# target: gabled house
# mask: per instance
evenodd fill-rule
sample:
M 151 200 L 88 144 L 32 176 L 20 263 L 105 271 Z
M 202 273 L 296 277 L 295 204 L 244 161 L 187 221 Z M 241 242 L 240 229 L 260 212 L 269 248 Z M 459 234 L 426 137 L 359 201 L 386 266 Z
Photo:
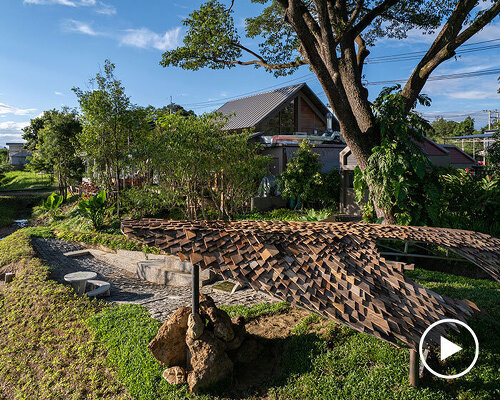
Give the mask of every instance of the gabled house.
M 20 168 L 29 163 L 28 162 L 27 157 L 29 157 L 33 154 L 27 150 L 26 150 L 24 146 L 25 144 L 21 142 L 15 143 L 7 143 L 8 149 L 8 160 L 11 166 L 15 168 Z
M 217 111 L 229 117 L 229 122 L 224 129 L 231 131 L 240 132 L 244 129 L 254 129 L 252 139 L 260 142 L 264 145 L 263 154 L 270 155 L 274 158 L 269 170 L 272 175 L 277 175 L 283 172 L 290 157 L 297 150 L 300 141 L 307 138 L 314 144 L 314 151 L 319 154 L 324 173 L 339 167 L 339 153 L 346 145 L 340 141 L 339 123 L 330 111 L 305 82 L 295 85 L 289 86 L 229 101 L 222 106 Z

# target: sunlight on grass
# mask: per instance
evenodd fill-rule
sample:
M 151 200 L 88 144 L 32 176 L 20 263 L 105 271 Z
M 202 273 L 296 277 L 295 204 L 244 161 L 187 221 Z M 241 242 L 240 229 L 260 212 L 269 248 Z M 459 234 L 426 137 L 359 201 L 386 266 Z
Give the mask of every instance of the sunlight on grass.
M 54 184 L 51 177 L 47 175 L 41 176 L 40 174 L 27 171 L 10 171 L 3 174 L 5 175 L 0 181 L 0 191 L 15 190 L 35 189 L 39 189 L 52 188 Z

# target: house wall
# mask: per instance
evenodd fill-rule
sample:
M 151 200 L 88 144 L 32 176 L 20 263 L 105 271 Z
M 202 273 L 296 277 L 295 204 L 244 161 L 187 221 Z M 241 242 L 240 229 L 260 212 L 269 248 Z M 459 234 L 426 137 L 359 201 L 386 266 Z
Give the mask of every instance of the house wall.
M 326 116 L 320 117 L 318 115 L 312 108 L 304 96 L 300 96 L 299 108 L 298 125 L 298 132 L 305 132 L 309 134 L 313 134 L 315 129 L 319 132 L 324 132 L 326 129 Z

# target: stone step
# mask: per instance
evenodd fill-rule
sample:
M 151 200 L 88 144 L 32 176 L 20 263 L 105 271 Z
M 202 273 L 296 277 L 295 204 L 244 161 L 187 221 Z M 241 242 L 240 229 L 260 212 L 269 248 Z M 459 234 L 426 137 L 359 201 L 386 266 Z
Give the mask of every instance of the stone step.
M 98 280 L 88 280 L 87 282 L 87 286 L 89 286 L 91 290 L 85 293 L 88 297 L 110 296 L 110 290 L 111 286 L 110 283 L 104 281 Z
M 82 249 L 84 250 L 79 250 L 67 252 L 63 254 L 65 256 L 71 258 L 76 258 L 91 255 L 91 250 L 89 249 Z

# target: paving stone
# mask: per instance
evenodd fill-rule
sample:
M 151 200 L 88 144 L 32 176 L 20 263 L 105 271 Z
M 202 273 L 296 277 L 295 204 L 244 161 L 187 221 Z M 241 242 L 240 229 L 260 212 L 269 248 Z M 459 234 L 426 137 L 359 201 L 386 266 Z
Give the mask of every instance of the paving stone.
M 67 258 L 63 253 L 86 250 L 81 245 L 56 239 L 33 238 L 33 245 L 40 257 L 44 259 L 51 268 L 51 278 L 64 284 L 64 275 L 78 271 L 92 271 L 97 273 L 97 279 L 111 283 L 110 297 L 105 297 L 105 301 L 120 304 L 138 304 L 146 307 L 152 317 L 162 322 L 166 320 L 181 306 L 191 306 L 191 287 L 177 287 L 154 284 L 149 282 L 140 280 L 132 273 L 124 269 L 120 269 L 90 255 L 86 255 L 75 258 Z M 241 290 L 232 295 L 228 293 L 217 293 L 211 289 L 213 285 L 203 286 L 201 292 L 210 295 L 218 305 L 251 305 L 264 302 L 277 302 L 266 294 L 249 289 Z M 119 257 L 125 258 L 123 254 Z

